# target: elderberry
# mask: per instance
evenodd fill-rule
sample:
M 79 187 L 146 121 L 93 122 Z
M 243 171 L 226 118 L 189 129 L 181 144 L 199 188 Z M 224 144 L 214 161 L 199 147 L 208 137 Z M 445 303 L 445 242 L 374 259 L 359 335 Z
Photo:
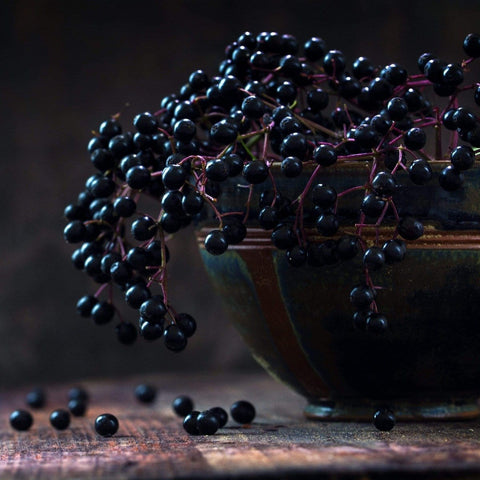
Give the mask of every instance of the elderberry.
M 192 399 L 186 395 L 182 395 L 175 398 L 172 403 L 172 407 L 174 411 L 177 415 L 181 417 L 185 417 L 189 414 L 193 412 L 194 405 Z
M 244 424 L 248 424 L 252 422 L 255 417 L 256 413 L 254 406 L 249 402 L 244 400 L 240 400 L 231 405 L 230 409 L 230 413 L 232 417 L 237 423 Z
M 36 409 L 41 408 L 45 405 L 46 401 L 45 391 L 41 388 L 35 388 L 35 389 L 27 393 L 25 400 L 27 405 L 31 407 Z
M 118 419 L 114 415 L 107 413 L 105 413 L 98 416 L 95 420 L 94 427 L 96 432 L 100 435 L 105 437 L 109 437 L 113 435 L 118 431 L 119 425 Z
M 9 421 L 12 428 L 19 431 L 24 431 L 29 430 L 33 423 L 33 418 L 31 414 L 27 411 L 23 410 L 16 410 L 10 414 Z
M 70 424 L 70 413 L 66 410 L 62 409 L 58 409 L 51 412 L 49 419 L 50 422 L 53 427 L 58 430 L 63 430 L 67 429 Z
M 381 431 L 388 431 L 392 430 L 396 423 L 395 417 L 393 413 L 390 409 L 386 408 L 381 408 L 374 413 L 373 419 L 373 423 L 376 428 Z
M 152 385 L 144 384 L 139 384 L 135 389 L 134 393 L 137 400 L 143 403 L 151 403 L 155 401 L 156 395 L 156 389 Z
M 217 71 L 210 73 L 195 68 L 176 92 L 163 97 L 151 111 L 134 115 L 132 132 L 122 127 L 119 114 L 102 122 L 87 147 L 87 159 L 93 170 L 77 198 L 65 207 L 64 241 L 74 245 L 71 262 L 100 286 L 95 294 L 83 296 L 77 303 L 77 312 L 99 324 L 110 323 L 117 311 L 123 319 L 116 297 L 122 297 L 136 312 L 135 326 L 129 319 L 121 320 L 114 330 L 122 343 L 133 343 L 139 333 L 146 342 L 162 338 L 168 349 L 180 352 L 196 329 L 196 321 L 188 314 L 180 313 L 167 301 L 166 280 L 170 236 L 197 220 L 203 225 L 213 218 L 203 244 L 207 253 L 218 256 L 246 240 L 250 225 L 270 231 L 272 247 L 284 251 L 285 262 L 296 268 L 320 267 L 353 260 L 362 250 L 363 262 L 357 261 L 361 287 L 355 287 L 351 294 L 356 329 L 373 332 L 386 330 L 386 318 L 377 312 L 376 288 L 370 274 L 388 264 L 385 276 L 406 256 L 406 242 L 414 242 L 424 234 L 423 217 L 413 218 L 418 189 L 430 185 L 440 161 L 451 160 L 437 176 L 445 197 L 462 195 L 462 187 L 471 175 L 464 172 L 476 166 L 476 149 L 480 147 L 480 122 L 461 100 L 469 96 L 480 105 L 480 87 L 470 79 L 472 62 L 480 55 L 480 35 L 468 34 L 462 44 L 469 59 L 446 62 L 427 51 L 416 60 L 420 74 L 410 74 L 399 64 L 376 65 L 363 55 L 350 62 L 341 51 L 329 47 L 321 37 L 308 38 L 301 50 L 299 41 L 291 35 L 274 32 L 244 33 L 228 45 Z M 242 198 L 233 211 L 220 200 L 234 189 Z M 348 171 L 359 166 L 365 170 L 364 179 L 352 184 Z M 373 229 L 376 241 L 372 242 L 369 235 Z M 350 221 L 350 214 L 356 211 L 359 215 Z

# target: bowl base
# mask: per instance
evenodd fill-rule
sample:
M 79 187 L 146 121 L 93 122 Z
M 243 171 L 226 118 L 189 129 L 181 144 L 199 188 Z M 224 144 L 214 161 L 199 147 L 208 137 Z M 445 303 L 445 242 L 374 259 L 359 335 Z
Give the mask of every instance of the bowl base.
M 304 408 L 304 413 L 307 418 L 323 421 L 372 421 L 374 412 L 382 405 L 387 405 L 394 413 L 397 420 L 404 421 L 438 421 L 471 420 L 480 416 L 480 409 L 477 397 L 468 399 L 415 401 L 407 400 L 399 400 L 383 402 L 365 400 L 364 402 L 358 401 L 332 400 L 318 401 L 314 403 L 310 403 Z

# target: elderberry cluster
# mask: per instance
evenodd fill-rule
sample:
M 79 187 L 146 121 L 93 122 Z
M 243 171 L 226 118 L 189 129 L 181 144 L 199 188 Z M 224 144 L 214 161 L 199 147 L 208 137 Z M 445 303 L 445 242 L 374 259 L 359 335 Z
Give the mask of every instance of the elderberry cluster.
M 116 329 L 119 340 L 127 345 L 135 341 L 138 331 L 146 341 L 163 337 L 168 349 L 182 351 L 197 325 L 190 315 L 176 312 L 167 297 L 167 237 L 190 224 L 205 208 L 212 212 L 218 224 L 205 238 L 205 249 L 214 256 L 243 241 L 251 224 L 270 232 L 273 245 L 284 252 L 290 265 L 320 267 L 362 255 L 361 282 L 350 291 L 355 327 L 379 334 L 387 329 L 387 320 L 377 307 L 377 288 L 371 274 L 406 257 L 407 243 L 423 236 L 424 227 L 420 220 L 409 215 L 400 215 L 395 204 L 395 193 L 401 185 L 400 172 L 407 172 L 407 181 L 422 187 L 434 179 L 433 163 L 448 162 L 435 179 L 446 192 L 459 189 L 464 181 L 464 171 L 474 166 L 476 149 L 480 144 L 480 125 L 478 115 L 459 104 L 459 99 L 471 97 L 480 106 L 480 83 L 465 80 L 474 59 L 480 56 L 480 35 L 469 34 L 462 45 L 467 58 L 460 63 L 449 63 L 428 52 L 418 58 L 419 73 L 410 73 L 397 63 L 380 66 L 362 56 L 349 63 L 341 51 L 328 48 L 324 40 L 314 36 L 301 45 L 293 35 L 265 32 L 255 35 L 246 31 L 225 49 L 225 56 L 214 75 L 196 69 L 177 93 L 163 97 L 157 109 L 135 116 L 132 130 L 124 130 L 117 115 L 103 122 L 88 145 L 91 163 L 98 170 L 87 181 L 76 202 L 66 206 L 65 240 L 78 246 L 72 256 L 73 264 L 100 284 L 99 290 L 78 300 L 77 312 L 99 324 L 109 323 L 118 311 L 113 302 L 115 290 L 121 292 L 127 304 L 138 312 L 138 326 L 122 319 Z M 365 182 L 341 192 L 322 180 L 322 173 L 335 164 L 364 162 Z M 229 211 L 218 205 L 224 184 L 234 181 L 250 192 L 241 211 Z M 342 225 L 337 208 L 344 197 L 362 192 L 355 224 Z M 279 177 L 302 183 L 297 198 L 288 198 L 278 185 Z M 255 206 L 253 190 L 262 190 Z M 373 229 L 374 235 L 364 233 Z

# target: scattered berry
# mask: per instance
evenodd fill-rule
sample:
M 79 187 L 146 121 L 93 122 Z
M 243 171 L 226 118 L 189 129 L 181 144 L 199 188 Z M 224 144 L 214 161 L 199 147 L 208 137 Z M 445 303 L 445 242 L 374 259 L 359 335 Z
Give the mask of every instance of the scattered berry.
M 32 408 L 39 409 L 37 408 L 41 408 L 45 405 L 46 401 L 45 391 L 41 388 L 35 388 L 35 389 L 27 393 L 26 398 L 26 404 Z
M 113 435 L 118 431 L 119 425 L 118 419 L 114 415 L 107 413 L 105 413 L 98 416 L 95 421 L 94 426 L 96 432 L 100 435 L 105 437 L 109 437 Z
M 77 399 L 71 399 L 68 403 L 68 408 L 69 410 L 72 415 L 77 417 L 84 416 L 86 412 L 87 408 L 87 403 L 85 400 Z
M 156 397 L 156 388 L 151 385 L 143 384 L 139 384 L 135 389 L 135 396 L 140 402 L 145 403 L 153 403 Z
M 237 423 L 244 424 L 250 424 L 254 419 L 256 414 L 254 406 L 250 402 L 241 400 L 234 403 L 230 408 L 230 413 L 232 417 Z
M 27 411 L 23 410 L 16 410 L 10 414 L 9 420 L 11 427 L 19 431 L 26 431 L 32 426 L 33 422 L 33 418 L 31 414 Z
M 189 396 L 182 395 L 175 398 L 172 403 L 172 407 L 174 411 L 177 415 L 181 417 L 185 417 L 193 411 L 194 405 L 192 400 Z
M 381 431 L 388 431 L 392 430 L 395 425 L 396 421 L 395 417 L 392 411 L 387 408 L 381 408 L 374 413 L 373 419 L 373 423 L 376 428 Z
M 66 410 L 62 409 L 58 409 L 51 412 L 49 419 L 50 422 L 53 427 L 58 430 L 63 430 L 67 429 L 70 424 L 70 413 Z

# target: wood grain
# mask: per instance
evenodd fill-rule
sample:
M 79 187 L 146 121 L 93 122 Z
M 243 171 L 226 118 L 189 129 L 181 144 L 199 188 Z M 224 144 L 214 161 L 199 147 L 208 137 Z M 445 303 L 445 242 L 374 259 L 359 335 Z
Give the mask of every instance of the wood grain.
M 25 389 L 0 393 L 0 479 L 89 479 L 100 478 L 117 479 L 264 478 L 464 478 L 480 478 L 480 422 L 450 423 L 400 424 L 390 433 L 377 432 L 369 423 L 320 423 L 305 420 L 302 414 L 304 400 L 265 376 L 230 375 L 226 376 L 159 376 L 127 379 L 121 381 L 83 382 L 91 394 L 90 410 L 85 418 L 73 418 L 71 427 L 63 432 L 56 432 L 48 423 L 49 412 L 54 408 L 65 407 L 67 390 L 74 384 L 47 387 L 48 406 L 34 413 L 34 425 L 29 432 L 15 432 L 8 426 L 8 415 L 14 408 L 23 408 Z M 236 425 L 231 421 L 214 436 L 190 436 L 183 431 L 180 419 L 173 414 L 170 404 L 174 397 L 186 393 L 192 395 L 199 410 L 218 405 L 227 408 L 237 399 L 249 399 L 257 408 L 257 420 L 248 428 Z M 93 424 L 96 415 L 106 412 L 114 413 L 121 423 L 118 433 L 110 438 L 103 438 L 94 433 Z M 133 394 L 134 387 L 141 381 L 147 381 L 159 387 L 159 397 L 151 407 L 137 402 Z

